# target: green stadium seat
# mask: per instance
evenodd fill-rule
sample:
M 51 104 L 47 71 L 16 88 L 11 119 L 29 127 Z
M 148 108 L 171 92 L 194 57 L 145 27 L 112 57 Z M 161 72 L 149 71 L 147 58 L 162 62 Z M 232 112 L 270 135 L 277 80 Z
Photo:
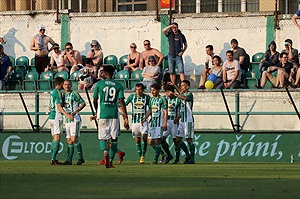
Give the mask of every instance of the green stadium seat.
M 56 77 L 61 77 L 65 80 L 68 80 L 69 78 L 69 73 L 65 71 L 59 71 L 61 72 L 57 72 L 55 75 L 55 76 L 54 80 Z
M 53 73 L 51 71 L 47 71 L 42 73 L 41 72 L 40 79 L 38 81 L 38 89 L 41 90 L 51 90 L 52 88 L 53 77 Z
M 129 81 L 129 89 L 133 89 L 137 83 L 141 82 L 143 79 L 142 74 L 142 70 L 138 69 L 140 70 L 137 70 L 131 73 Z
M 21 56 L 16 59 L 16 63 L 14 67 L 14 71 L 17 71 L 22 73 L 23 74 L 23 78 L 25 78 L 25 76 L 28 70 L 29 64 L 29 59 L 25 56 Z
M 259 66 L 260 62 L 251 62 L 250 65 L 250 69 L 259 69 Z
M 118 72 L 117 72 L 114 79 L 115 80 L 120 83 L 121 83 L 124 89 L 128 89 L 127 88 L 129 77 L 129 72 L 126 70 L 122 70 Z
M 117 69 L 118 71 L 123 70 L 126 65 L 127 65 L 128 55 L 124 55 L 120 57 L 119 60 L 118 68 Z
M 79 76 L 83 73 L 80 71 L 77 71 L 73 72 L 70 76 L 70 80 L 72 84 L 72 90 L 78 90 L 78 80 Z
M 15 65 L 15 58 L 11 56 L 9 56 L 10 60 L 12 64 L 12 67 L 16 66 Z
M 253 89 L 255 89 L 255 85 L 260 85 L 259 80 L 260 80 L 261 72 L 259 69 L 252 69 L 247 72 L 245 80 L 246 88 Z
M 27 73 L 24 81 L 23 82 L 23 90 L 36 90 L 37 88 L 37 84 L 39 75 L 36 71 L 32 71 Z
M 109 55 L 105 57 L 104 60 L 104 64 L 111 64 L 112 65 L 117 69 L 118 64 L 118 60 L 116 56 L 114 55 Z
M 162 70 L 166 70 L 164 69 L 168 68 L 168 56 L 166 56 L 163 58 L 162 65 Z
M 241 75 L 241 83 L 240 88 L 246 88 L 245 80 L 246 76 L 245 70 L 241 69 L 242 74 Z
M 8 88 L 8 90 L 21 90 L 22 88 L 22 80 L 23 82 L 22 74 L 21 74 L 18 72 L 13 72 L 7 82 Z
M 255 54 L 252 56 L 252 62 L 260 62 L 264 57 L 264 53 L 263 52 L 259 52 Z
M 30 65 L 35 65 L 35 57 L 33 57 L 32 59 L 31 57 Z

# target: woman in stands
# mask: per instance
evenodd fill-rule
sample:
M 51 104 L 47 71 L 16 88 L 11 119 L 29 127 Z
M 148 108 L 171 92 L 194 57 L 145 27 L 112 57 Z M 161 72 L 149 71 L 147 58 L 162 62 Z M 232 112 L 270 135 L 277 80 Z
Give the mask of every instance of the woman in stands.
M 269 66 L 273 66 L 279 63 L 279 53 L 280 52 L 276 51 L 276 45 L 275 41 L 271 41 L 268 47 L 268 49 L 265 53 L 264 57 L 260 62 L 259 68 L 261 71 L 262 72 L 266 70 Z
M 89 51 L 88 52 L 86 58 L 91 58 L 93 62 L 93 65 L 97 67 L 98 70 L 103 63 L 103 58 L 104 56 L 101 45 L 100 44 L 97 40 L 92 40 L 91 44 L 91 48 L 93 48 Z
M 135 71 L 139 69 L 140 53 L 135 49 L 137 49 L 137 45 L 135 43 L 131 43 L 130 46 L 131 53 L 128 55 L 127 64 L 124 68 L 124 70 L 129 70 L 127 71 L 131 72 Z

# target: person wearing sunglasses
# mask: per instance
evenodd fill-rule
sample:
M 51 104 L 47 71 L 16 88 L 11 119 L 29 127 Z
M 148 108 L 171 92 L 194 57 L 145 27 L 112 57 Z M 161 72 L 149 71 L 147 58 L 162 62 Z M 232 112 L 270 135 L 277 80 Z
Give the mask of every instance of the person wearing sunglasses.
M 63 71 L 69 72 L 69 70 L 65 65 L 64 60 L 62 55 L 62 51 L 60 49 L 59 44 L 55 43 L 52 47 L 53 51 L 50 56 L 50 63 L 45 70 L 45 71 L 49 71 L 58 72 L 65 70 Z
M 158 59 L 159 60 L 155 59 L 157 62 L 156 66 L 161 66 L 162 61 L 164 57 L 162 53 L 156 49 L 151 47 L 151 44 L 149 40 L 144 40 L 143 44 L 145 49 L 145 50 L 141 52 L 140 61 L 140 69 L 144 69 L 144 67 L 148 65 L 148 57 L 151 56 L 155 56 L 153 57 L 158 58 Z
M 101 45 L 100 44 L 97 40 L 92 40 L 91 45 L 91 49 L 92 50 L 88 51 L 86 58 L 91 58 L 93 62 L 94 66 L 96 66 L 98 70 L 103 63 L 103 58 L 104 56 Z
M 124 70 L 127 70 L 131 72 L 135 71 L 139 69 L 140 53 L 135 49 L 137 49 L 137 45 L 135 43 L 131 43 L 130 46 L 131 53 L 128 56 L 127 60 L 127 64 L 128 65 L 124 66 Z
M 150 90 L 151 85 L 157 82 L 157 81 L 159 77 L 160 71 L 160 67 L 157 66 L 156 63 L 155 57 L 152 55 L 148 57 L 148 63 L 146 67 L 144 68 L 142 73 L 143 81 L 141 83 L 145 86 L 147 90 Z
M 81 69 L 85 66 L 82 65 L 82 57 L 79 51 L 78 50 L 74 50 L 73 47 L 72 43 L 68 42 L 65 45 L 65 49 L 62 54 L 64 58 L 64 61 L 66 65 L 69 69 L 71 74 L 76 71 Z
M 48 55 L 49 51 L 48 46 L 49 43 L 53 45 L 54 45 L 55 41 L 50 37 L 45 34 L 46 29 L 44 25 L 40 25 L 38 28 L 38 33 L 34 36 L 32 38 L 30 44 L 30 50 L 34 51 L 35 53 L 35 64 L 37 72 L 40 74 L 44 71 L 47 67 L 50 61 Z

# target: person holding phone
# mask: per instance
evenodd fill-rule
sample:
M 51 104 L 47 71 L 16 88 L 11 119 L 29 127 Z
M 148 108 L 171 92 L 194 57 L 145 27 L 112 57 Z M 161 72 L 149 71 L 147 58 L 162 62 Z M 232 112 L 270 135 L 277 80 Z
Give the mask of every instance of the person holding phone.
M 91 58 L 93 62 L 93 65 L 97 67 L 97 71 L 103 63 L 103 58 L 104 56 L 101 45 L 100 44 L 97 40 L 92 40 L 91 45 L 91 49 L 92 50 L 88 51 L 86 58 Z

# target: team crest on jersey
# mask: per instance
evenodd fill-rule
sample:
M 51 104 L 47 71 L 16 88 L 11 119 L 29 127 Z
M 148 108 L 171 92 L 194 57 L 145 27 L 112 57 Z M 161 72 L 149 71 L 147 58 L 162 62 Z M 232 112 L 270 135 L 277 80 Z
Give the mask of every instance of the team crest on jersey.
M 174 104 L 168 104 L 168 111 L 173 111 L 175 108 Z
M 154 105 L 151 107 L 152 111 L 153 112 L 157 112 L 158 111 L 158 107 L 155 105 Z
M 140 109 L 142 109 L 144 107 L 144 103 L 140 101 L 138 101 L 134 103 L 135 108 Z

